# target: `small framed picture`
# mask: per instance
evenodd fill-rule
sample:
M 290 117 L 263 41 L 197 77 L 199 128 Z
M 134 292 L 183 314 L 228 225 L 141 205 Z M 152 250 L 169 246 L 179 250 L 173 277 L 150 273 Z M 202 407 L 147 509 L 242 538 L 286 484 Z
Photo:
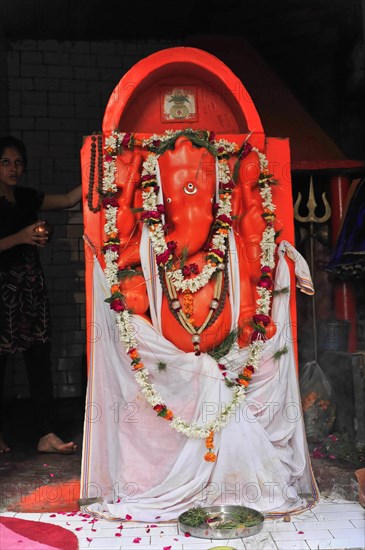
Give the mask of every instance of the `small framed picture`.
M 177 86 L 165 86 L 161 87 L 161 118 L 162 122 L 171 122 L 194 121 L 198 121 L 196 87 L 188 85 Z

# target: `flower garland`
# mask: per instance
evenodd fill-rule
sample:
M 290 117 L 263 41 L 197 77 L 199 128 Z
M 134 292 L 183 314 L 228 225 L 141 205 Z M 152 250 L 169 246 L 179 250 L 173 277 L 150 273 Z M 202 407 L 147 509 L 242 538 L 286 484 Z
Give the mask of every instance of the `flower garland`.
M 271 271 L 275 266 L 275 206 L 272 201 L 271 185 L 275 183 L 268 171 L 268 161 L 265 155 L 246 141 L 241 147 L 224 139 L 216 140 L 213 132 L 187 129 L 180 131 L 167 130 L 163 135 L 154 135 L 147 139 L 137 140 L 133 134 L 112 132 L 105 140 L 104 173 L 102 191 L 106 222 L 104 228 L 107 239 L 104 244 L 103 251 L 105 255 L 105 274 L 111 289 L 110 306 L 116 313 L 116 320 L 122 342 L 131 360 L 131 364 L 142 393 L 158 415 L 169 421 L 172 428 L 188 437 L 204 439 L 208 451 L 205 455 L 205 460 L 212 463 L 217 459 L 214 450 L 214 433 L 220 431 L 228 424 L 240 403 L 244 402 L 247 386 L 259 364 L 265 340 L 266 327 L 270 321 L 269 316 L 273 284 Z M 157 264 L 164 269 L 166 277 L 176 290 L 193 294 L 206 285 L 217 270 L 221 269 L 226 254 L 229 231 L 232 225 L 231 212 L 231 196 L 234 184 L 228 163 L 230 155 L 235 154 L 240 161 L 252 150 L 258 154 L 260 169 L 258 183 L 266 226 L 261 237 L 261 276 L 257 285 L 258 297 L 252 323 L 253 329 L 246 362 L 235 381 L 226 381 L 232 388 L 232 399 L 230 403 L 224 404 L 216 418 L 202 426 L 196 422 L 188 423 L 168 409 L 162 397 L 149 379 L 150 374 L 138 353 L 138 344 L 118 278 L 119 237 L 116 223 L 118 207 L 116 179 L 116 157 L 121 148 L 132 149 L 136 146 L 147 149 L 150 153 L 143 165 L 141 182 L 142 186 L 143 208 L 141 220 L 148 226 Z M 184 134 L 194 145 L 205 148 L 218 159 L 218 187 L 219 199 L 213 224 L 213 233 L 204 266 L 200 274 L 194 263 L 187 268 L 172 270 L 172 264 L 176 243 L 166 242 L 164 230 L 164 206 L 157 203 L 157 170 L 158 156 L 174 146 L 176 139 Z M 226 370 L 224 365 L 218 365 L 222 372 Z M 188 278 L 192 272 L 196 275 L 192 278 Z
M 177 269 L 172 265 L 172 261 L 176 247 L 176 243 L 172 241 L 166 242 L 164 231 L 164 208 L 162 204 L 158 204 L 157 190 L 158 186 L 156 177 L 158 158 L 156 154 L 152 152 L 143 164 L 142 177 L 143 212 L 140 219 L 150 228 L 149 236 L 156 258 L 157 265 L 163 268 L 167 276 L 177 291 L 194 293 L 207 285 L 213 275 L 222 263 L 226 254 L 229 231 L 232 224 L 231 213 L 232 209 L 231 202 L 231 195 L 234 184 L 231 177 L 227 159 L 222 157 L 218 163 L 218 177 L 219 201 L 213 223 L 213 234 L 206 258 L 207 262 L 200 273 L 193 278 L 187 278 L 182 268 Z

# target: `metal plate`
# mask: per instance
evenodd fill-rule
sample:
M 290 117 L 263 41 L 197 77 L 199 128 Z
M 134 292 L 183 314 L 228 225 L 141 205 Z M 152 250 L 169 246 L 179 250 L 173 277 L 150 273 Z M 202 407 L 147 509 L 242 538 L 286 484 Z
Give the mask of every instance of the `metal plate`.
M 180 528 L 183 533 L 189 533 L 191 536 L 199 538 L 226 540 L 253 536 L 261 531 L 265 517 L 262 513 L 254 509 L 246 507 L 233 505 L 221 506 L 202 507 L 202 510 L 208 514 L 210 519 L 217 518 L 217 522 L 205 522 L 197 527 L 191 527 L 185 524 L 184 523 L 184 514 L 181 514 L 178 519 Z M 228 529 L 219 529 L 219 525 L 220 521 L 231 521 L 234 517 L 233 513 L 241 510 L 247 510 L 257 516 L 258 522 L 256 526 Z

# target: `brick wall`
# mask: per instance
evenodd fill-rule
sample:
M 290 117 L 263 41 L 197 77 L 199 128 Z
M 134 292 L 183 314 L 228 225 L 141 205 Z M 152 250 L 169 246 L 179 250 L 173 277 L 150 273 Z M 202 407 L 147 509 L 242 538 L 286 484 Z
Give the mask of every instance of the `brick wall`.
M 79 155 L 84 136 L 101 129 L 104 111 L 110 95 L 124 73 L 140 59 L 158 50 L 180 44 L 162 41 L 131 42 L 67 42 L 26 40 L 10 44 L 7 54 L 8 86 L 8 128 L 11 134 L 24 140 L 28 148 L 29 164 L 25 184 L 49 193 L 62 193 L 81 183 Z M 50 298 L 53 338 L 53 370 L 55 397 L 76 397 L 83 394 L 86 374 L 85 307 L 84 276 L 83 227 L 81 210 L 78 206 L 68 211 L 45 212 L 43 217 L 55 227 L 55 233 L 51 241 L 41 254 Z M 21 354 L 12 358 L 12 368 L 8 368 L 7 397 L 28 397 L 28 386 Z

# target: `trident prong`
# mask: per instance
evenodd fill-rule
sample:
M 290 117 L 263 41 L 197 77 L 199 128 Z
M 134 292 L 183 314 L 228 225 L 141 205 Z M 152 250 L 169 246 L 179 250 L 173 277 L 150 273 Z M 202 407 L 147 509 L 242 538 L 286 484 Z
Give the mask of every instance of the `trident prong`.
M 322 198 L 325 209 L 324 215 L 320 218 L 315 215 L 317 204 L 315 198 L 313 186 L 313 177 L 311 176 L 310 181 L 308 201 L 307 203 L 308 213 L 307 217 L 300 216 L 298 212 L 302 197 L 301 193 L 298 191 L 298 197 L 294 206 L 294 216 L 297 221 L 304 223 L 309 223 L 310 256 L 310 269 L 313 280 L 314 280 L 314 241 L 315 237 L 314 228 L 314 223 L 319 224 L 325 223 L 331 217 L 331 209 L 326 198 L 325 193 L 322 194 Z M 313 325 L 314 347 L 314 357 L 316 363 L 317 361 L 317 330 L 315 298 L 313 294 L 312 299 L 312 315 Z
M 323 203 L 325 207 L 325 212 L 323 216 L 319 218 L 315 214 L 316 209 L 317 205 L 315 198 L 313 186 L 313 179 L 311 176 L 310 180 L 309 193 L 307 205 L 308 211 L 308 215 L 305 217 L 299 215 L 299 207 L 302 200 L 302 196 L 300 192 L 298 192 L 298 196 L 294 206 L 294 216 L 297 221 L 304 223 L 317 223 L 319 224 L 324 223 L 330 218 L 331 214 L 331 208 L 326 198 L 326 194 L 322 192 L 322 197 Z

